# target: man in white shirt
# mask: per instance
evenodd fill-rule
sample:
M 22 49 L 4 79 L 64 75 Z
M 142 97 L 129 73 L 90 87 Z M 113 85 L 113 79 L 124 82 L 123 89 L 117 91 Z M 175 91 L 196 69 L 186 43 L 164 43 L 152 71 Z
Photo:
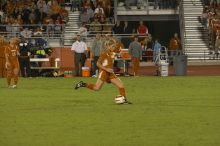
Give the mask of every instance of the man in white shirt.
M 81 75 L 82 71 L 82 67 L 83 67 L 85 63 L 87 50 L 87 46 L 85 42 L 82 41 L 80 36 L 81 35 L 77 34 L 76 40 L 72 45 L 71 50 L 73 51 L 74 61 L 75 69 L 74 73 L 75 71 L 75 76 L 81 76 L 82 74 Z

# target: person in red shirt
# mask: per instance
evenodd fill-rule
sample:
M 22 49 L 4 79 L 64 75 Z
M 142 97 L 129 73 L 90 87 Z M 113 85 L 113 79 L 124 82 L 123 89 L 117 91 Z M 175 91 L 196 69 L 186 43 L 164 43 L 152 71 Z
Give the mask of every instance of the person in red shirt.
M 19 74 L 19 63 L 18 59 L 19 53 L 19 48 L 18 43 L 19 45 L 19 39 L 17 38 L 13 38 L 11 39 L 9 44 L 5 46 L 5 54 L 6 64 L 5 64 L 7 72 L 7 84 L 9 88 L 16 88 L 17 86 Z M 14 82 L 11 86 L 11 81 L 13 78 Z
M 100 90 L 104 83 L 105 82 L 109 83 L 113 83 L 116 87 L 118 87 L 120 95 L 124 97 L 125 98 L 123 103 L 132 104 L 126 100 L 125 88 L 121 80 L 117 77 L 113 71 L 113 67 L 114 63 L 115 53 L 119 53 L 121 49 L 121 47 L 120 43 L 117 43 L 115 39 L 110 39 L 106 45 L 106 47 L 101 54 L 98 60 L 97 65 L 100 70 L 99 73 L 97 81 L 95 84 L 91 83 L 85 83 L 82 81 L 81 81 L 75 85 L 75 89 L 77 89 L 81 87 L 85 87 L 92 90 L 96 90 L 96 91 Z
M 137 33 L 140 35 L 141 35 L 145 36 L 148 35 L 148 29 L 145 25 L 143 21 L 141 21 L 140 20 L 139 25 L 137 29 Z

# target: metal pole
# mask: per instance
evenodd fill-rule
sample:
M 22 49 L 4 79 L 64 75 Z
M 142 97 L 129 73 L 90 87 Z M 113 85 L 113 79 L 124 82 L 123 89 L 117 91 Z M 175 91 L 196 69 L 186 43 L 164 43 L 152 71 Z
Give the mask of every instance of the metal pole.
M 117 9 L 118 7 L 117 0 L 114 0 L 114 15 L 115 21 L 113 22 L 117 22 Z
M 147 7 L 147 14 L 149 14 L 149 0 L 147 0 L 146 9 Z

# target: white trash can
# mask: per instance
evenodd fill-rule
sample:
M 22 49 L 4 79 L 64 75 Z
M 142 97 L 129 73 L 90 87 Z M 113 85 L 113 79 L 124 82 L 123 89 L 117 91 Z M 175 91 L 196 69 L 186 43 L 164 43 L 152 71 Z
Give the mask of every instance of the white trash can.
M 168 73 L 169 63 L 165 62 L 161 62 L 159 67 L 160 75 L 161 76 L 168 76 Z

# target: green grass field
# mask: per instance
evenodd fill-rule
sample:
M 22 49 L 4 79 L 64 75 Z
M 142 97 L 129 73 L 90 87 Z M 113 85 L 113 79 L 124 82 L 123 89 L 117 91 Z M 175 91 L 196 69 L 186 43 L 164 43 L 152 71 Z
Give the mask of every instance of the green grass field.
M 84 88 L 77 90 L 73 90 L 73 83 L 81 80 L 95 82 L 96 78 L 73 78 L 69 79 L 61 78 L 40 78 L 20 79 L 18 89 L 11 89 L 5 88 L 6 84 L 5 79 L 0 79 L 0 146 L 220 146 L 220 77 L 135 77 L 127 78 L 121 78 L 126 87 L 127 97 L 134 103 L 131 105 L 115 105 L 114 98 L 118 93 L 117 88 L 110 84 L 105 84 L 99 92 L 92 91 Z

